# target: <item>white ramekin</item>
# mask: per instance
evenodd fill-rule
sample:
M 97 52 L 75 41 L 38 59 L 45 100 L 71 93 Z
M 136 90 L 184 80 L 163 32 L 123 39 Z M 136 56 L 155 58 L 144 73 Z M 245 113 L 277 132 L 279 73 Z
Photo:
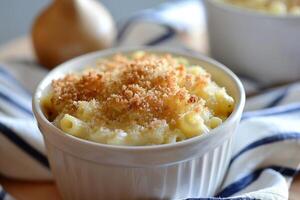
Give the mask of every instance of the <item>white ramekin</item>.
M 207 21 L 211 54 L 215 59 L 223 63 L 235 71 L 242 74 L 250 77 L 264 85 L 268 85 L 292 81 L 300 79 L 300 17 L 291 15 L 277 16 L 244 9 L 224 3 L 219 2 L 222 0 L 205 0 L 207 15 Z
M 190 197 L 206 197 L 214 195 L 219 188 L 226 171 L 231 152 L 232 138 L 241 116 L 245 101 L 244 91 L 241 82 L 231 71 L 218 62 L 204 56 L 179 53 L 173 51 L 141 47 L 143 48 L 112 49 L 85 55 L 67 62 L 52 70 L 39 85 L 33 99 L 33 110 L 44 138 L 52 171 L 63 198 L 69 200 L 94 199 L 182 199 Z M 69 72 L 75 71 L 95 62 L 98 58 L 110 56 L 115 53 L 127 53 L 140 49 L 152 52 L 161 53 L 169 52 L 173 54 L 187 57 L 191 62 L 202 66 L 211 73 L 214 80 L 227 88 L 228 92 L 234 97 L 236 104 L 234 111 L 222 125 L 205 135 L 174 144 L 134 147 L 99 144 L 84 140 L 65 134 L 46 119 L 41 110 L 40 99 L 47 91 L 52 80 L 60 77 Z

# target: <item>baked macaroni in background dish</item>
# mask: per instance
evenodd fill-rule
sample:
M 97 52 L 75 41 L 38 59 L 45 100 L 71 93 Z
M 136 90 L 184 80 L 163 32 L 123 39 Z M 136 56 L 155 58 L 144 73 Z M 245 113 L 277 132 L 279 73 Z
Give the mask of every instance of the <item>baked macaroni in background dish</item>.
M 283 15 L 287 14 L 300 15 L 300 0 L 221 0 L 221 1 L 242 7 L 251 9 L 263 12 L 265 12 L 277 15 Z
M 56 126 L 66 133 L 84 139 L 100 143 L 119 145 L 152 145 L 173 143 L 204 134 L 220 125 L 232 113 L 234 106 L 234 99 L 228 95 L 225 88 L 219 86 L 211 79 L 211 75 L 199 66 L 191 65 L 185 58 L 177 57 L 167 54 L 161 55 L 139 51 L 127 56 L 119 54 L 109 58 L 99 60 L 95 66 L 87 68 L 81 72 L 75 72 L 64 77 L 53 81 L 49 93 L 41 99 L 41 105 L 46 116 Z

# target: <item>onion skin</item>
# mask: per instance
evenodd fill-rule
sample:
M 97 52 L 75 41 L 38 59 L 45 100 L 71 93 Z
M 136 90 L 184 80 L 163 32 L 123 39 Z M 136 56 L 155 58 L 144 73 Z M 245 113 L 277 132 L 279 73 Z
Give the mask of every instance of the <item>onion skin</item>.
M 51 69 L 60 64 L 70 59 L 86 53 L 111 47 L 114 41 L 116 34 L 116 29 L 115 24 L 109 12 L 98 2 L 94 0 L 54 0 L 36 19 L 32 27 L 32 32 L 31 32 L 33 47 L 39 63 L 46 68 Z

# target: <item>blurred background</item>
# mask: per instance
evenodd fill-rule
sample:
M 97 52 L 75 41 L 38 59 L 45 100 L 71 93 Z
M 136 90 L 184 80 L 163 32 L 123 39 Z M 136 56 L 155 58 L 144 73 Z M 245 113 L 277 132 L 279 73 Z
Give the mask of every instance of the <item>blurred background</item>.
M 12 39 L 25 34 L 29 33 L 34 18 L 45 6 L 51 2 L 51 0 L 0 0 L 0 45 Z M 104 0 L 100 1 L 106 6 L 113 16 L 116 21 L 122 21 L 125 17 L 138 10 L 147 8 L 155 6 L 160 3 L 164 2 L 164 0 L 132 0 L 120 1 Z

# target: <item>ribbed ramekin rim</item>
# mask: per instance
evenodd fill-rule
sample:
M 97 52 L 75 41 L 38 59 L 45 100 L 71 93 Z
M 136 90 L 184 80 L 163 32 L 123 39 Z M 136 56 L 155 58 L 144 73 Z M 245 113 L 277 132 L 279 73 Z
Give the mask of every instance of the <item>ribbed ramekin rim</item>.
M 242 84 L 238 77 L 229 69 L 222 64 L 206 56 L 197 53 L 189 52 L 184 52 L 180 50 L 175 50 L 170 48 L 158 47 L 134 46 L 136 47 L 127 47 L 111 48 L 106 50 L 98 51 L 90 53 L 77 57 L 59 65 L 48 73 L 44 79 L 39 83 L 33 96 L 32 105 L 33 111 L 36 118 L 38 122 L 44 125 L 55 134 L 74 143 L 79 143 L 82 145 L 88 145 L 109 150 L 132 151 L 142 151 L 165 150 L 171 148 L 177 148 L 182 146 L 186 146 L 209 138 L 211 134 L 216 134 L 222 132 L 221 128 L 228 124 L 239 120 L 245 104 L 245 92 Z M 89 57 L 93 57 L 97 56 L 97 58 L 106 57 L 118 53 L 123 53 L 135 51 L 139 51 L 138 50 L 161 53 L 168 53 L 203 61 L 207 63 L 212 65 L 220 70 L 229 76 L 238 91 L 238 98 L 233 111 L 229 117 L 218 127 L 214 129 L 210 130 L 209 134 L 202 135 L 179 142 L 170 144 L 153 145 L 139 146 L 128 146 L 114 145 L 98 143 L 78 138 L 68 134 L 66 134 L 61 130 L 55 126 L 46 118 L 41 109 L 39 102 L 39 93 L 43 93 L 41 87 L 49 76 L 62 69 L 68 66 L 86 59 Z

